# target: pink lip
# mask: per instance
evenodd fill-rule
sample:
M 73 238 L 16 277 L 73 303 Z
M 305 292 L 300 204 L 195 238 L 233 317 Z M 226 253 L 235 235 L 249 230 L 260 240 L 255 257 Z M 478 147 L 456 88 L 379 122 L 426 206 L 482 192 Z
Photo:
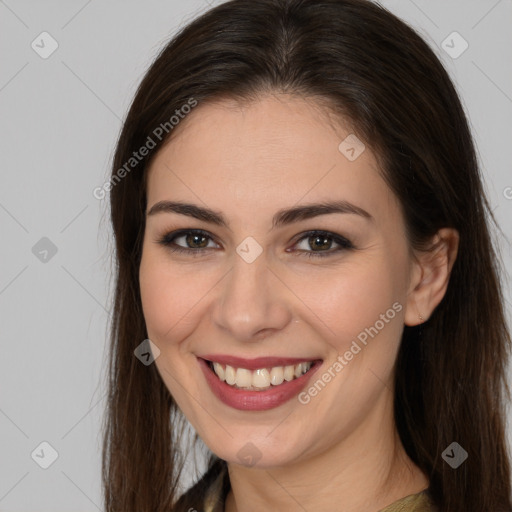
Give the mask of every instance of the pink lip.
M 200 358 L 225 365 L 229 365 L 236 368 L 244 368 L 250 370 L 255 370 L 265 368 L 298 364 L 302 362 L 314 361 L 318 358 L 289 358 L 267 357 L 263 357 L 252 359 L 246 359 L 230 355 L 218 355 L 212 354 L 210 355 L 199 356 Z
M 262 411 L 278 407 L 298 395 L 321 365 L 322 360 L 315 360 L 310 370 L 300 377 L 293 380 L 271 388 L 265 391 L 250 391 L 237 389 L 220 380 L 210 367 L 208 361 L 198 356 L 197 360 L 214 395 L 225 404 L 235 409 L 249 411 Z M 296 361 L 295 365 L 305 359 L 291 359 L 263 358 L 248 360 L 227 356 L 221 361 L 215 356 L 215 361 L 224 364 L 228 364 L 242 368 L 253 369 L 284 365 L 283 361 Z M 253 367 L 244 366 L 248 361 Z M 234 364 L 235 359 L 240 365 Z M 267 365 L 269 361 L 273 364 Z M 295 364 L 289 362 L 286 364 Z M 232 361 L 223 363 L 228 360 Z

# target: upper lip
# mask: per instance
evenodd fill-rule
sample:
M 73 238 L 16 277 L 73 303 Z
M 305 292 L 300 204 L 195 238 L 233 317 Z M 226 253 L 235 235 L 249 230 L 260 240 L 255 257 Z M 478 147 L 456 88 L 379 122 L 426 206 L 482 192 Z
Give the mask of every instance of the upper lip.
M 316 358 L 309 358 L 305 357 L 301 358 L 279 357 L 262 357 L 251 359 L 247 359 L 231 355 L 213 354 L 208 354 L 200 357 L 205 360 L 231 366 L 237 368 L 242 368 L 250 370 L 255 370 L 265 368 L 291 365 L 295 365 L 304 362 L 314 362 L 320 359 Z

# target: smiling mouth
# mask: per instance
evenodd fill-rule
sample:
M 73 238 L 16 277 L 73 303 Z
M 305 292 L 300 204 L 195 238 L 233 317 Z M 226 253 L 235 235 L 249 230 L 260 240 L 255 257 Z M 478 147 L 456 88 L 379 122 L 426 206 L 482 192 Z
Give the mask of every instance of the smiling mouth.
M 225 383 L 233 388 L 248 391 L 265 391 L 279 386 L 285 383 L 299 378 L 310 370 L 316 361 L 306 361 L 293 365 L 280 366 L 261 368 L 255 370 L 251 370 L 244 368 L 239 368 L 228 365 L 206 360 L 209 367 L 219 380 Z

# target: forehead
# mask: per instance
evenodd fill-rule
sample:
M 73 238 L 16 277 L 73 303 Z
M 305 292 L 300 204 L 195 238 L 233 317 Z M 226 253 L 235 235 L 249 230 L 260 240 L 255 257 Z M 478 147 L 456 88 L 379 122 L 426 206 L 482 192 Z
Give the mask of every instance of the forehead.
M 273 214 L 276 209 L 302 202 L 342 199 L 356 203 L 377 217 L 384 214 L 391 215 L 390 207 L 396 207 L 394 196 L 380 175 L 376 159 L 369 147 L 355 137 L 348 125 L 311 100 L 285 95 L 270 95 L 247 103 L 225 100 L 200 104 L 181 122 L 171 139 L 158 153 L 152 163 L 148 177 L 148 205 L 164 200 L 180 200 L 205 204 L 234 216 L 248 211 Z

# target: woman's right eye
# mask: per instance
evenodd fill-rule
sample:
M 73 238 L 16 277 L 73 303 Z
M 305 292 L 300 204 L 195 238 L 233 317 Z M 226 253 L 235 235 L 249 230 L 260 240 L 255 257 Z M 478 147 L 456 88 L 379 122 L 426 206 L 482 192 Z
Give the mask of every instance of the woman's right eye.
M 167 233 L 157 241 L 173 252 L 187 253 L 194 256 L 199 255 L 203 252 L 209 249 L 204 241 L 208 239 L 213 240 L 209 234 L 202 230 L 182 230 L 174 232 Z M 175 241 L 180 239 L 184 239 L 185 247 L 181 245 L 176 244 Z M 194 247 L 195 244 L 203 244 L 199 247 Z

